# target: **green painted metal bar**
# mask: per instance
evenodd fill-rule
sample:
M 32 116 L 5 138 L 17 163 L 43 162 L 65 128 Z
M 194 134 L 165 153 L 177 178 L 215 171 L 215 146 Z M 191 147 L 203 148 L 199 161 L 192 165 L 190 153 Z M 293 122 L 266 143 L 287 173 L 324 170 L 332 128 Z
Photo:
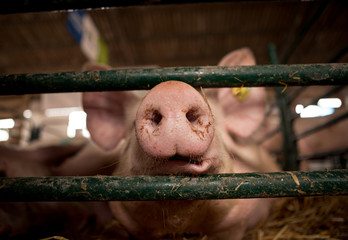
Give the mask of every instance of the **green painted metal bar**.
M 0 178 L 0 201 L 103 201 L 170 200 L 216 199 L 285 197 L 302 196 L 337 195 L 348 195 L 348 170 L 335 171 L 299 172 L 246 173 L 211 175 L 207 175 L 198 177 L 182 176 L 156 176 L 120 177 L 103 176 L 85 177 L 49 177 L 27 178 Z
M 51 73 L 43 74 L 24 74 L 0 75 L 0 95 L 24 94 L 92 91 L 131 90 L 151 89 L 154 86 L 164 81 L 175 80 L 186 82 L 196 87 L 231 87 L 250 86 L 254 87 L 263 86 L 276 86 L 325 85 L 344 85 L 348 83 L 348 63 L 341 63 L 339 64 L 319 64 L 297 65 L 270 65 L 221 67 L 217 66 L 207 67 L 181 67 L 149 69 L 129 69 L 102 71 L 72 72 Z

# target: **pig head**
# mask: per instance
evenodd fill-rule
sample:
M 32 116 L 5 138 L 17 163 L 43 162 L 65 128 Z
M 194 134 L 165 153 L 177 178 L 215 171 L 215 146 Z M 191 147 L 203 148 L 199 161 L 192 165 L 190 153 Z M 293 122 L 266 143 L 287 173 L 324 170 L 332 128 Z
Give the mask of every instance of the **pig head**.
M 106 151 L 113 150 L 118 152 L 117 165 L 114 175 L 190 175 L 260 171 L 273 171 L 278 169 L 273 160 L 259 146 L 240 144 L 233 139 L 238 138 L 245 138 L 251 135 L 263 120 L 265 104 L 265 93 L 263 88 L 251 89 L 248 98 L 241 100 L 235 96 L 230 88 L 209 89 L 201 93 L 186 83 L 175 81 L 162 82 L 144 95 L 144 92 L 105 92 L 83 93 L 83 105 L 87 115 L 87 126 L 94 142 Z M 194 236 L 207 236 L 211 239 L 241 239 L 245 229 L 256 223 L 267 213 L 270 201 L 257 199 L 247 200 L 217 200 L 126 202 L 111 202 L 110 207 L 116 219 L 137 239 L 172 238 L 180 238 Z M 232 52 L 222 59 L 219 66 L 248 65 L 256 64 L 250 49 L 244 48 Z M 87 70 L 96 69 L 91 65 Z

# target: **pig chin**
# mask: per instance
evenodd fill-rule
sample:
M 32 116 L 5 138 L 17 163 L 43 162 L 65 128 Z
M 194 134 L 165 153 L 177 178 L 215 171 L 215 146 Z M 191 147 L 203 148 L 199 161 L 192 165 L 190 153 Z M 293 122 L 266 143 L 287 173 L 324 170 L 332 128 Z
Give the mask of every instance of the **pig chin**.
M 196 158 L 187 158 L 176 155 L 168 159 L 154 159 L 156 166 L 152 169 L 152 173 L 156 175 L 189 175 L 210 174 L 214 173 L 216 168 L 213 165 L 213 160 L 209 159 L 201 159 L 197 160 Z
M 132 166 L 130 170 L 131 174 L 138 175 L 191 175 L 210 174 L 219 173 L 220 166 L 218 163 L 218 159 L 208 152 L 202 156 L 191 156 L 187 157 L 178 155 L 177 154 L 173 156 L 168 158 L 164 158 L 152 157 L 145 153 L 138 144 L 138 150 L 134 152 L 135 154 L 132 158 Z

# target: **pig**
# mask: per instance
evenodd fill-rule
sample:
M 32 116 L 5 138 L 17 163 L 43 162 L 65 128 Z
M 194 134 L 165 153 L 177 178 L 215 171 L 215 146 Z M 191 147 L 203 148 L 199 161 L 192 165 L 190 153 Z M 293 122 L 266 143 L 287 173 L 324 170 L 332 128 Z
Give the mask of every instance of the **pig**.
M 245 140 L 258 128 L 263 119 L 265 108 L 265 92 L 263 88 L 253 88 L 245 99 L 238 99 L 230 88 L 208 89 L 199 91 L 185 83 L 177 81 L 168 81 L 159 84 L 148 92 L 119 91 L 113 92 L 87 92 L 82 94 L 83 107 L 87 114 L 87 126 L 94 144 L 87 144 L 76 153 L 54 165 L 40 163 L 33 175 L 92 175 L 101 173 L 118 176 L 161 175 L 179 175 L 198 176 L 202 174 L 260 172 L 280 170 L 275 160 L 261 146 Z M 100 207 L 85 207 L 91 212 L 79 211 L 82 217 L 77 219 L 83 222 L 90 213 L 94 213 L 95 224 L 99 226 L 110 221 L 110 214 L 118 227 L 113 229 L 114 239 L 182 239 L 187 238 L 202 239 L 242 239 L 245 231 L 251 228 L 267 215 L 272 204 L 272 199 L 230 199 L 226 200 L 191 200 L 139 201 L 126 202 L 112 201 Z M 219 66 L 255 65 L 255 59 L 250 49 L 242 48 L 228 54 L 220 61 Z M 90 64 L 84 70 L 106 70 L 110 67 Z
M 87 127 L 94 142 L 105 151 L 116 150 L 121 153 L 113 175 L 119 176 L 140 175 L 192 175 L 226 173 L 240 173 L 260 171 L 278 171 L 279 167 L 265 150 L 254 144 L 244 142 L 257 128 L 263 119 L 265 109 L 265 92 L 263 88 L 254 88 L 250 90 L 250 95 L 244 100 L 237 99 L 229 88 L 209 89 L 201 93 L 186 83 L 175 81 L 167 81 L 157 85 L 145 95 L 137 95 L 132 92 L 89 92 L 83 94 L 83 105 L 87 115 Z M 267 215 L 272 202 L 268 199 L 240 199 L 236 200 L 183 200 L 115 202 L 108 203 L 113 215 L 135 239 L 181 239 L 187 237 L 201 237 L 205 236 L 209 239 L 241 239 L 246 229 L 250 228 Z M 254 65 L 255 59 L 250 49 L 244 48 L 230 53 L 221 60 L 219 66 Z
M 5 202 L 0 202 L 0 239 L 39 239 L 56 235 L 66 236 L 70 239 L 90 239 L 100 237 L 103 239 L 128 239 L 128 234 L 114 221 L 107 202 L 15 202 L 11 203 Z M 108 154 L 105 154 L 88 144 L 77 144 L 73 145 L 54 145 L 27 149 L 10 147 L 4 145 L 0 145 L 0 171 L 1 177 L 35 177 L 60 175 L 70 175 L 72 172 L 79 175 L 104 173 L 109 166 L 101 167 L 104 163 L 101 159 L 109 159 Z M 80 166 L 76 166 L 76 160 L 79 164 L 83 159 L 88 161 L 87 155 L 92 159 L 95 157 L 100 160 L 92 165 Z M 82 170 L 73 172 L 71 168 L 75 168 Z

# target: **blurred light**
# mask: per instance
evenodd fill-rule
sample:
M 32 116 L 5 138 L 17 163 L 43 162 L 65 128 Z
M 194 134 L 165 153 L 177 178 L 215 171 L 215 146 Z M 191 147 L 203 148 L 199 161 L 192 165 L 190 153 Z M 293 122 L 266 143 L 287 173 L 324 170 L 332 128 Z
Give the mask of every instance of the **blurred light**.
M 9 139 L 9 132 L 6 130 L 0 130 L 0 141 L 8 141 Z
M 14 120 L 9 118 L 10 119 L 1 119 L 0 122 L 0 129 L 6 129 L 13 128 L 15 124 Z
M 331 108 L 340 108 L 342 104 L 342 101 L 338 98 L 321 98 L 323 99 L 319 99 L 318 104 L 317 102 L 318 106 L 322 107 Z
M 304 108 L 304 106 L 300 104 L 297 104 L 295 108 L 295 112 L 298 114 L 300 114 Z
M 45 115 L 48 117 L 55 117 L 64 116 L 68 116 L 73 112 L 78 111 L 82 111 L 82 108 L 80 107 L 69 107 L 67 108 L 50 108 L 45 110 Z
M 83 130 L 82 128 L 82 135 L 86 138 L 90 138 L 90 134 L 88 130 L 86 129 L 88 128 L 84 128 Z
M 328 108 L 322 107 L 315 105 L 309 105 L 301 111 L 300 117 L 303 118 L 308 118 L 321 117 L 330 115 L 334 113 L 334 109 L 332 108 Z
M 28 119 L 32 117 L 32 111 L 28 109 L 24 111 L 23 114 L 24 118 Z
M 73 138 L 76 137 L 76 130 L 82 130 L 82 135 L 87 138 L 91 137 L 90 136 L 88 131 L 86 127 L 86 120 L 87 114 L 83 111 L 74 111 L 69 114 L 69 121 L 67 131 L 67 135 L 69 138 Z

